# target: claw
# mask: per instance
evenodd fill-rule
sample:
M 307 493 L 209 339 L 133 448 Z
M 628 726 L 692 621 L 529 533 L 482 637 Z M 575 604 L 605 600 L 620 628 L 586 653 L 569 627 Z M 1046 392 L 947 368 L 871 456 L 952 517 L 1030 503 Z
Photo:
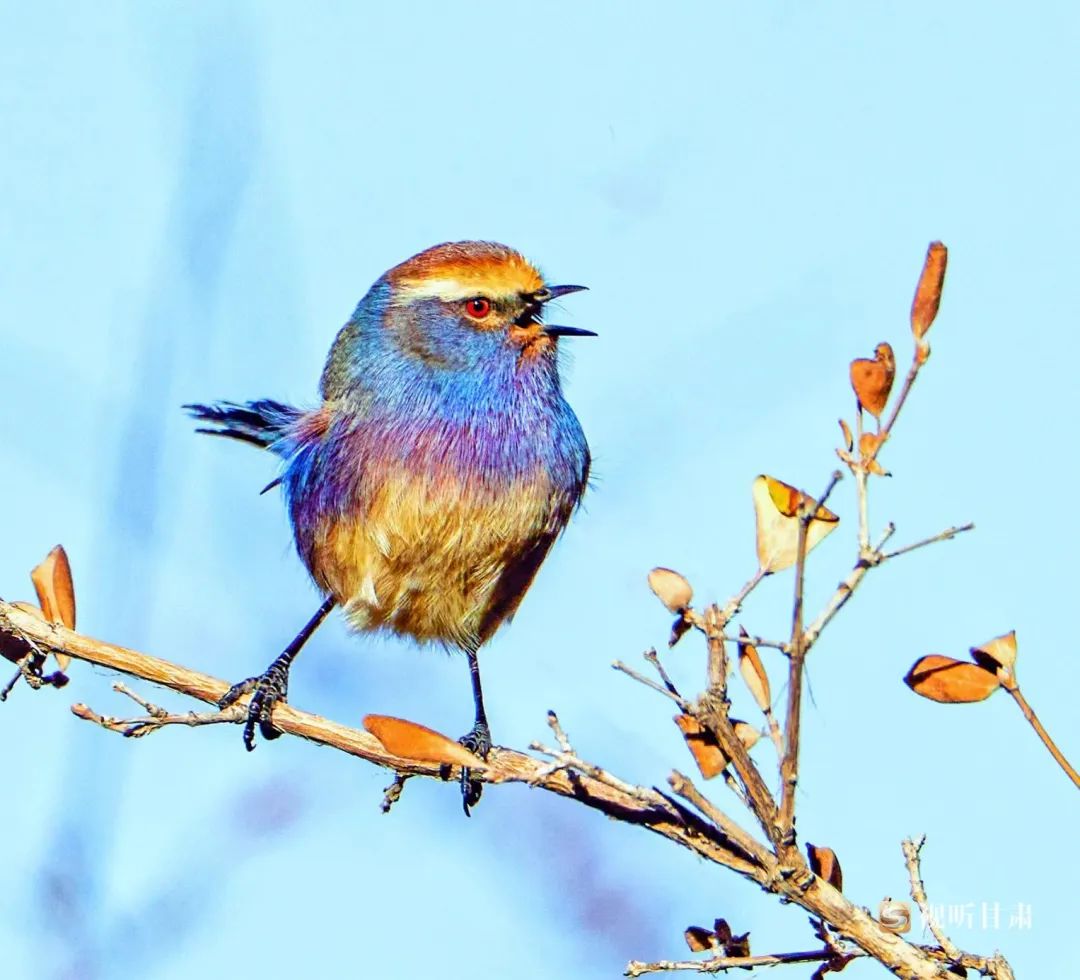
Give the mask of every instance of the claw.
M 458 740 L 460 744 L 481 758 L 486 760 L 492 747 L 490 731 L 486 723 L 477 723 L 470 732 Z M 470 768 L 463 767 L 461 771 L 460 784 L 463 808 L 466 817 L 472 816 L 469 810 L 479 802 L 483 789 L 482 781 L 473 779 Z
M 262 675 L 248 678 L 233 685 L 217 704 L 221 709 L 227 708 L 247 693 L 252 693 L 244 726 L 243 741 L 248 751 L 255 750 L 255 727 L 257 723 L 263 739 L 270 740 L 278 738 L 283 733 L 272 724 L 272 714 L 276 703 L 287 701 L 288 669 L 275 662 Z

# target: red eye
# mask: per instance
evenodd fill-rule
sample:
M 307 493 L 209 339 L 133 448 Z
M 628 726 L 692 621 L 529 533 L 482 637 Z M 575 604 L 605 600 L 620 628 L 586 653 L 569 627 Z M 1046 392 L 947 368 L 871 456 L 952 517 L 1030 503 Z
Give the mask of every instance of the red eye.
M 482 319 L 489 315 L 491 311 L 491 304 L 489 300 L 483 297 L 474 297 L 466 301 L 466 310 L 469 316 L 476 319 Z

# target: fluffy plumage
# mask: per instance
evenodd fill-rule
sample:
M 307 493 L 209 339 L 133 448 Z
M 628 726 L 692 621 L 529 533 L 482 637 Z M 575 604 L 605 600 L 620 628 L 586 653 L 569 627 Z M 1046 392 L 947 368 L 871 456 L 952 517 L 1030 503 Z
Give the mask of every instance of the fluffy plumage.
M 579 503 L 587 483 L 590 456 L 580 424 L 561 393 L 557 361 L 557 333 L 548 333 L 539 321 L 550 291 L 537 270 L 514 250 L 492 243 L 466 242 L 436 246 L 391 269 L 372 286 L 334 342 L 321 381 L 322 405 L 305 412 L 272 401 L 188 407 L 216 433 L 267 447 L 285 460 L 282 478 L 298 552 L 318 586 L 343 607 L 352 626 L 361 630 L 385 628 L 410 637 L 475 651 L 514 612 L 547 553 Z

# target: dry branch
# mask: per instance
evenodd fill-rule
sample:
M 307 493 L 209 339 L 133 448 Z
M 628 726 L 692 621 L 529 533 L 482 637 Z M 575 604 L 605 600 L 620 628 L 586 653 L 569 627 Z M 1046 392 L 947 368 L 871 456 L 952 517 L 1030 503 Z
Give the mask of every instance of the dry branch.
M 897 975 L 908 980 L 929 980 L 939 975 L 939 965 L 931 955 L 889 931 L 837 891 L 804 869 L 776 868 L 764 848 L 731 823 L 722 828 L 654 789 L 631 785 L 561 749 L 550 752 L 557 766 L 512 749 L 494 748 L 488 760 L 490 769 L 481 775 L 489 783 L 523 782 L 574 800 L 618 820 L 643 827 L 715 863 L 723 865 L 828 923 L 838 935 L 846 938 Z M 105 643 L 48 622 L 0 599 L 0 634 L 36 644 L 43 654 L 59 653 L 142 679 L 214 705 L 230 686 L 225 681 L 137 651 Z M 418 776 L 446 778 L 446 768 L 391 756 L 371 735 L 284 704 L 275 707 L 274 722 L 282 731 L 336 749 L 394 771 L 398 777 Z M 747 762 L 745 748 L 735 739 Z

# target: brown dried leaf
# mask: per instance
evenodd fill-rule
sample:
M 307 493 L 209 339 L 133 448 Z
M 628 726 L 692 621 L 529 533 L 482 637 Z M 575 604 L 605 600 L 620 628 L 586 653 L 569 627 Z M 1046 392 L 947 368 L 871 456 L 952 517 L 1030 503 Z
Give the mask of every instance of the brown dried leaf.
M 947 248 L 940 242 L 933 242 L 929 245 L 922 272 L 918 282 L 911 309 L 911 324 L 913 333 L 917 340 L 921 340 L 929 329 L 938 312 L 947 263 Z
M 47 621 L 44 613 L 40 607 L 25 601 L 15 601 L 10 604 L 23 612 L 30 614 L 43 621 Z
M 842 891 L 843 879 L 840 864 L 834 851 L 827 847 L 813 845 L 807 841 L 806 848 L 811 870 L 819 877 L 823 879 L 839 891 Z
M 860 453 L 863 460 L 871 459 L 866 471 L 873 474 L 884 476 L 888 475 L 876 458 L 876 454 L 885 438 L 885 434 L 864 433 L 860 438 L 859 445 Z
M 887 402 L 895 376 L 895 357 L 890 345 L 884 342 L 877 345 L 874 359 L 855 359 L 850 364 L 850 379 L 860 406 L 878 419 L 882 413 Z
M 726 956 L 733 958 L 744 957 L 748 957 L 750 954 L 749 931 L 747 933 L 735 936 L 728 940 L 724 945 L 724 952 Z
M 739 668 L 743 679 L 760 709 L 764 712 L 771 708 L 771 693 L 769 681 L 756 647 L 743 639 L 748 637 L 746 630 L 740 626 L 740 641 L 738 645 Z
M 363 718 L 364 728 L 374 736 L 388 752 L 401 758 L 422 762 L 463 766 L 476 770 L 485 770 L 490 768 L 484 761 L 457 742 L 425 726 L 395 717 L 370 714 Z
M 838 420 L 841 430 L 845 446 L 847 451 L 852 452 L 854 443 L 852 433 L 852 432 L 845 420 L 841 418 Z
M 1000 666 L 1010 671 L 1014 671 L 1017 652 L 1017 645 L 1015 629 L 1006 634 L 994 638 L 978 647 L 971 649 L 971 654 L 979 665 L 989 670 L 995 670 Z
M 754 481 L 752 495 L 755 509 L 757 554 L 761 568 L 768 573 L 782 571 L 796 563 L 799 526 L 798 510 L 805 503 L 812 505 L 814 500 L 788 484 L 766 475 L 760 475 Z M 818 505 L 807 529 L 806 549 L 808 553 L 838 525 L 839 517 L 827 508 Z
M 761 731 L 749 723 L 744 721 L 732 719 L 732 725 L 735 733 L 739 740 L 748 751 L 758 742 L 762 736 Z
M 60 544 L 51 550 L 43 561 L 31 571 L 31 578 L 45 619 L 50 622 L 58 623 L 70 629 L 75 629 L 76 615 L 75 596 L 70 564 L 65 550 Z M 67 654 L 55 653 L 55 659 L 61 672 L 66 671 L 72 658 Z
M 692 628 L 692 624 L 685 616 L 680 616 L 674 621 L 668 643 L 668 647 L 671 648 L 675 646 L 686 632 Z
M 685 930 L 684 935 L 687 945 L 692 952 L 702 952 L 715 948 L 717 944 L 716 937 L 708 929 L 698 926 L 690 926 Z
M 47 621 L 61 624 L 70 629 L 75 629 L 75 596 L 69 560 L 64 549 L 60 544 L 51 550 L 43 561 L 31 571 L 31 578 L 37 594 L 41 608 Z
M 684 739 L 704 779 L 712 779 L 722 772 L 728 764 L 729 760 L 717 742 L 713 734 L 703 727 L 699 721 L 691 715 L 681 714 L 674 717 L 675 722 L 683 734 Z
M 976 664 L 935 654 L 923 657 L 914 664 L 903 680 L 916 693 L 929 699 L 943 703 L 966 703 L 984 700 L 999 687 L 1000 682 L 994 673 Z
M 680 613 L 690 605 L 693 597 L 693 591 L 688 581 L 679 573 L 670 569 L 662 567 L 656 567 L 649 572 L 648 579 L 649 587 L 671 613 Z

